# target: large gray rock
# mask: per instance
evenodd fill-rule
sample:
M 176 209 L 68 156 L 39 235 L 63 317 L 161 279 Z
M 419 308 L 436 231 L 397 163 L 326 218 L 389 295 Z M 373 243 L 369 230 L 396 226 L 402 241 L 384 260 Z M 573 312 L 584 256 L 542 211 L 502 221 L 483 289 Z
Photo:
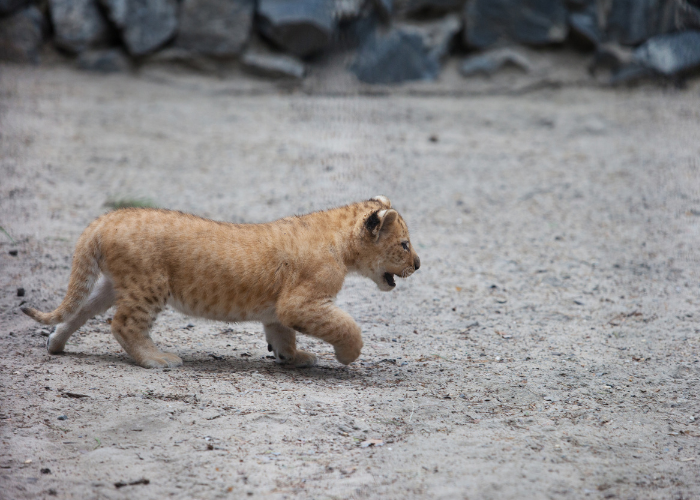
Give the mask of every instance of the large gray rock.
M 184 0 L 180 7 L 179 26 L 175 46 L 208 55 L 225 56 L 239 54 L 248 40 L 252 27 L 254 11 L 254 0 Z
M 420 34 L 407 32 L 399 29 L 395 29 L 384 35 L 374 33 L 360 49 L 350 69 L 360 81 L 373 84 L 391 84 L 414 80 L 432 80 L 439 74 L 439 62 L 431 56 Z
M 686 72 L 700 67 L 700 31 L 688 31 L 679 33 L 654 36 L 636 49 L 635 54 L 636 60 L 644 66 L 667 76 L 671 76 Z
M 106 43 L 110 38 L 112 33 L 107 22 L 103 17 L 97 5 L 97 0 L 49 0 L 52 21 L 54 29 L 54 40 L 57 46 L 72 52 L 80 52 L 90 47 Z
M 37 7 L 31 7 L 21 10 L 8 17 L 0 19 L 0 60 L 18 62 L 38 62 L 39 51 L 43 38 L 43 17 Z
M 30 0 L 0 0 L 0 15 L 5 15 L 9 14 L 30 3 Z
M 326 0 L 259 0 L 257 13 L 260 20 L 259 28 L 262 34 L 284 50 L 301 57 L 310 56 L 321 51 L 330 44 L 335 25 L 333 14 L 333 3 Z
M 385 34 L 374 32 L 360 48 L 355 59 L 350 68 L 361 81 L 369 83 L 391 84 L 414 80 L 433 80 L 439 75 L 441 59 L 448 54 L 452 39 L 462 27 L 458 16 L 450 15 L 439 21 L 420 25 L 410 24 L 398 25 Z
M 469 0 L 465 7 L 465 41 L 470 47 L 483 48 L 505 41 L 513 41 L 531 45 L 540 45 L 563 42 L 568 34 L 567 11 L 563 0 Z
M 173 37 L 177 28 L 177 0 L 101 0 L 108 12 L 110 19 L 121 31 L 122 38 L 129 52 L 133 55 L 140 56 L 153 51 L 162 46 Z

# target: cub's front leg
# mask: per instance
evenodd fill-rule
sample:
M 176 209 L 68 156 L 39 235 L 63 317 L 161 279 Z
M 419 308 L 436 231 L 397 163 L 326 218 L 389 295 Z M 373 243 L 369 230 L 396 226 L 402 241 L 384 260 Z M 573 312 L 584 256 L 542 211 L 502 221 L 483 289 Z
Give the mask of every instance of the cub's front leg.
M 317 357 L 315 354 L 296 349 L 296 331 L 279 323 L 265 324 L 264 328 L 268 345 L 268 350 L 273 351 L 277 362 L 284 364 L 289 364 L 296 367 L 308 367 L 317 364 Z
M 337 307 L 331 300 L 310 301 L 298 296 L 287 300 L 279 301 L 277 315 L 282 324 L 292 329 L 321 339 L 333 345 L 335 350 L 336 359 L 341 363 L 347 365 L 359 358 L 363 344 L 360 328 L 349 314 Z

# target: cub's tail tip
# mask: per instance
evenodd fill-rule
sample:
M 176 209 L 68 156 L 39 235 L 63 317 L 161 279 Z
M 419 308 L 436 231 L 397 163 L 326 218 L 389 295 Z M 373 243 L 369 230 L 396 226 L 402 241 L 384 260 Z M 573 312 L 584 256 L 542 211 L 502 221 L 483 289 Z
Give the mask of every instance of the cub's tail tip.
M 45 323 L 45 317 L 44 319 L 45 314 L 41 312 L 36 309 L 29 307 L 22 307 L 21 310 L 22 312 L 36 321 L 41 323 Z

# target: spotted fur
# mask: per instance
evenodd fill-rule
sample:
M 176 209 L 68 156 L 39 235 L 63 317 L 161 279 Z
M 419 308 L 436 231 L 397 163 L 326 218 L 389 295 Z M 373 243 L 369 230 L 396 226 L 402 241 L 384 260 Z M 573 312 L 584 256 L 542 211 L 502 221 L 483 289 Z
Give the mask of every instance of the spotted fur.
M 113 334 L 124 349 L 139 365 L 149 368 L 181 365 L 178 355 L 161 351 L 150 338 L 149 332 L 157 316 L 167 304 L 189 315 L 224 321 L 259 321 L 263 323 L 268 345 L 278 361 L 298 366 L 308 366 L 316 363 L 316 355 L 296 349 L 296 331 L 313 336 L 333 344 L 338 362 L 349 364 L 358 358 L 362 347 L 361 330 L 351 317 L 333 302 L 349 271 L 371 278 L 381 290 L 388 291 L 395 287 L 394 276 L 409 277 L 421 264 L 411 245 L 407 226 L 386 197 L 376 197 L 371 200 L 333 209 L 261 224 L 234 224 L 214 221 L 179 212 L 155 209 L 123 209 L 108 213 L 89 225 L 77 241 L 67 295 L 58 308 L 48 314 L 29 307 L 21 310 L 38 322 L 58 325 L 46 343 L 50 353 L 62 352 L 69 337 L 90 318 L 116 305 L 111 327 Z

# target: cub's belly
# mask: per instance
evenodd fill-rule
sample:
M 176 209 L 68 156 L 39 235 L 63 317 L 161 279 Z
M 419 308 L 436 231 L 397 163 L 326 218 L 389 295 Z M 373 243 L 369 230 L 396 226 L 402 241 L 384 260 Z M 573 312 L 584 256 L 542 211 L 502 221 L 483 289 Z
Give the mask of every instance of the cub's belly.
M 259 321 L 265 323 L 273 323 L 278 321 L 273 303 L 260 304 L 251 307 L 243 308 L 238 307 L 234 304 L 207 304 L 195 301 L 188 301 L 171 295 L 166 303 L 172 307 L 182 313 L 190 316 L 200 317 L 212 320 L 230 322 Z

